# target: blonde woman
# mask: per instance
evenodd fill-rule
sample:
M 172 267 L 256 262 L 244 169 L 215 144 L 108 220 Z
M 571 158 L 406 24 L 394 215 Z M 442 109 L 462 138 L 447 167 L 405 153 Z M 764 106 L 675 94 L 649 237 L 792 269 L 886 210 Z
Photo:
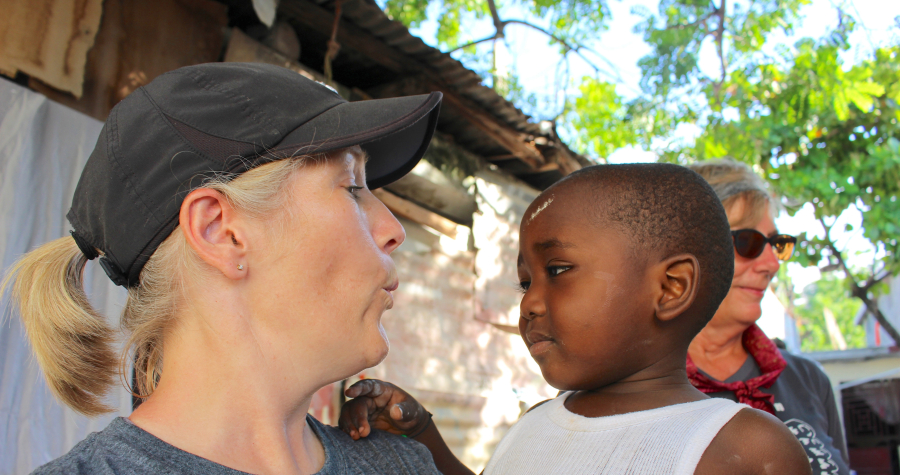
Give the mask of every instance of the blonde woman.
M 730 290 L 709 323 L 693 340 L 688 351 L 687 372 L 694 386 L 711 396 L 731 399 L 771 413 L 784 422 L 801 442 L 811 463 L 813 474 L 849 474 L 847 452 L 841 422 L 828 378 L 816 363 L 796 355 L 780 351 L 755 323 L 761 316 L 761 301 L 770 282 L 780 267 L 780 261 L 789 259 L 796 242 L 796 238 L 778 233 L 774 221 L 776 203 L 762 180 L 748 166 L 729 160 L 696 163 L 690 167 L 708 181 L 724 206 L 731 227 L 735 253 L 734 276 Z
M 437 473 L 428 450 L 416 442 L 385 433 L 364 445 L 307 415 L 312 395 L 322 387 L 381 362 L 389 348 L 380 320 L 399 284 L 390 254 L 405 240 L 402 226 L 370 191 L 406 174 L 424 154 L 436 123 L 441 94 L 348 103 L 328 88 L 275 66 L 219 63 L 187 67 L 163 75 L 129 96 L 113 109 L 81 177 L 68 217 L 73 235 L 50 242 L 24 256 L 11 271 L 13 297 L 49 386 L 63 403 L 89 416 L 109 411 L 103 396 L 134 364 L 136 392 L 144 401 L 128 418 L 117 418 L 105 429 L 88 437 L 63 457 L 39 468 L 35 473 L 267 473 L 290 474 Z M 128 288 L 128 301 L 120 322 L 128 337 L 125 354 L 112 350 L 116 333 L 92 308 L 82 288 L 82 270 L 89 259 L 96 259 L 114 282 Z

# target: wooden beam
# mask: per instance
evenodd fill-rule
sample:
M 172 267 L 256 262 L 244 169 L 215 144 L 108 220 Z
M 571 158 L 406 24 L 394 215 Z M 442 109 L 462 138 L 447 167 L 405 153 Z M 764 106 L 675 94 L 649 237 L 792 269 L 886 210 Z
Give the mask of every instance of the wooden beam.
M 0 17 L 0 71 L 13 77 L 19 70 L 56 89 L 70 93 L 79 99 L 82 95 L 89 50 L 93 47 L 100 25 L 103 8 L 101 0 L 90 0 L 77 2 L 65 0 L 4 0 Z
M 352 49 L 370 57 L 384 67 L 396 73 L 410 74 L 422 69 L 422 65 L 388 46 L 381 40 L 351 23 L 342 19 L 339 26 L 337 40 L 341 47 Z M 288 16 L 302 26 L 330 37 L 334 18 L 334 13 L 308 0 L 284 0 L 279 3 L 279 11 Z
M 405 197 L 428 208 L 454 222 L 468 226 L 472 226 L 473 214 L 478 210 L 475 198 L 459 187 L 443 183 L 437 180 L 433 181 L 427 176 L 420 176 L 413 171 L 385 187 L 386 191 Z M 419 167 L 427 166 L 429 162 L 421 161 Z M 434 169 L 435 173 L 443 175 L 439 170 Z
M 103 121 L 113 106 L 131 92 L 163 73 L 183 66 L 218 61 L 222 52 L 223 30 L 228 22 L 227 7 L 216 0 L 155 0 L 151 2 L 136 0 L 103 0 L 102 18 L 94 43 L 87 55 L 82 95 L 79 99 L 46 84 L 33 75 L 29 82 L 29 87 L 57 102 Z M 33 16 L 38 16 L 38 2 L 29 2 Z M 80 4 L 85 2 L 57 2 L 62 3 Z
M 250 62 L 272 64 L 292 70 L 311 80 L 324 82 L 325 78 L 322 74 L 304 66 L 300 63 L 289 58 L 277 51 L 264 45 L 250 37 L 236 27 L 231 29 L 227 48 L 223 62 Z
M 517 158 L 535 168 L 539 168 L 544 162 L 544 158 L 534 145 L 526 141 L 522 134 L 503 124 L 499 120 L 476 105 L 470 100 L 454 93 L 446 87 L 434 82 L 430 82 L 427 87 L 432 90 L 440 90 L 444 95 L 444 104 L 448 107 L 452 107 L 463 117 L 502 146 Z
M 490 162 L 503 161 L 517 158 L 516 155 L 510 154 L 500 154 L 502 155 L 497 155 L 484 157 L 486 160 Z
M 232 30 L 223 62 L 247 62 L 271 64 L 290 69 L 309 79 L 323 83 L 327 82 L 324 75 L 296 61 L 292 60 L 279 52 L 253 39 L 236 27 Z M 343 98 L 349 101 L 353 96 L 353 90 L 339 84 L 333 83 L 332 85 Z
M 561 166 L 557 163 L 549 163 L 541 167 L 536 170 L 536 173 L 542 173 L 552 171 L 560 170 Z
M 515 326 L 491 322 L 487 322 L 495 328 L 503 332 L 515 335 L 520 335 L 519 327 Z
M 431 228 L 443 234 L 455 239 L 457 235 L 457 224 L 450 220 L 428 210 L 414 203 L 382 189 L 375 189 L 372 193 L 381 200 L 390 210 L 396 214 Z
M 309 79 L 323 83 L 327 83 L 326 78 L 319 72 L 297 61 L 291 59 L 279 52 L 253 39 L 236 27 L 231 30 L 227 48 L 223 62 L 252 62 L 270 64 L 280 66 L 294 71 Z M 342 97 L 348 101 L 372 99 L 367 93 L 355 87 L 349 88 L 331 80 L 331 86 L 335 88 Z
M 426 91 L 439 91 L 443 93 L 445 106 L 454 108 L 459 114 L 518 158 L 536 169 L 545 163 L 544 157 L 533 144 L 528 142 L 523 135 L 502 122 L 473 101 L 459 94 L 448 85 L 437 71 L 409 57 L 388 45 L 383 40 L 345 20 L 341 20 L 338 30 L 337 40 L 343 47 L 352 49 L 369 57 L 387 69 L 403 76 L 416 76 L 425 79 L 421 84 L 423 89 L 414 93 L 422 93 Z M 304 27 L 318 32 L 326 37 L 330 36 L 333 22 L 333 12 L 307 0 L 283 0 L 279 5 L 279 10 Z
M 560 144 L 557 148 L 556 146 L 557 154 L 554 158 L 556 162 L 560 163 L 563 172 L 567 175 L 583 168 L 583 165 L 573 156 L 566 149 L 564 145 Z

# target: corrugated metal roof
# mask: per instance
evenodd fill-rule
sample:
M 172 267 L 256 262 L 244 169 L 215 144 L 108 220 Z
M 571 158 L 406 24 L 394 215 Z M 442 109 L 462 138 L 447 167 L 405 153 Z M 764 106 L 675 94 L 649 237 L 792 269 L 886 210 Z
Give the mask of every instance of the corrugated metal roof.
M 445 84 L 460 95 L 474 102 L 501 122 L 522 133 L 535 137 L 544 137 L 559 144 L 583 166 L 590 164 L 588 160 L 572 151 L 551 133 L 542 133 L 540 125 L 513 104 L 482 83 L 482 78 L 446 53 L 428 45 L 418 37 L 411 35 L 409 31 L 402 23 L 390 19 L 373 0 L 341 0 L 342 18 L 352 23 L 418 63 L 424 68 L 428 68 L 437 73 Z M 334 0 L 313 0 L 318 5 L 330 11 L 334 10 Z
M 342 0 L 342 16 L 404 54 L 437 72 L 447 84 L 459 93 L 481 105 L 499 119 L 519 131 L 538 136 L 542 135 L 538 124 L 514 105 L 496 93 L 493 89 L 482 84 L 481 77 L 447 54 L 426 44 L 421 39 L 410 34 L 408 29 L 401 23 L 390 19 L 374 2 L 363 0 Z M 334 0 L 314 0 L 320 5 L 330 10 L 334 9 Z
M 392 20 L 371 0 L 341 0 L 341 21 L 336 37 L 341 46 L 339 54 L 331 63 L 335 81 L 351 88 L 357 88 L 374 97 L 392 97 L 438 90 L 445 92 L 445 102 L 437 128 L 455 143 L 494 163 L 507 173 L 517 176 L 537 188 L 545 188 L 569 172 L 592 163 L 585 158 L 571 151 L 555 134 L 552 128 L 543 127 L 511 103 L 483 84 L 481 77 L 450 56 L 424 43 L 399 22 Z M 301 41 L 301 63 L 313 66 L 322 64 L 332 30 L 335 0 L 281 0 L 279 12 L 294 25 Z

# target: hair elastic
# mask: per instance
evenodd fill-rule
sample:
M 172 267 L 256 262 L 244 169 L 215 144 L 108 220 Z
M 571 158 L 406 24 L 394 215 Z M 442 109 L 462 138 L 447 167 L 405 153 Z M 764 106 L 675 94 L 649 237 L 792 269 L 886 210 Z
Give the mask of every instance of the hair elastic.
M 84 238 L 77 234 L 76 234 L 74 230 L 69 232 L 80 251 L 81 251 L 88 260 L 92 260 L 98 257 L 100 255 L 95 248 L 87 242 Z

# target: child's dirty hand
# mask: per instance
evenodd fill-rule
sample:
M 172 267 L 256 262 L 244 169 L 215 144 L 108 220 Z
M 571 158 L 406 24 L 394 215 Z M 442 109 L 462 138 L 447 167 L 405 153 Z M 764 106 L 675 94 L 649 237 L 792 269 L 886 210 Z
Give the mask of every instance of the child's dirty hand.
M 345 395 L 351 399 L 342 406 L 338 426 L 355 440 L 368 436 L 373 428 L 408 437 L 415 437 L 423 432 L 431 422 L 431 415 L 412 396 L 393 384 L 373 379 L 366 379 L 358 382 L 345 390 Z

